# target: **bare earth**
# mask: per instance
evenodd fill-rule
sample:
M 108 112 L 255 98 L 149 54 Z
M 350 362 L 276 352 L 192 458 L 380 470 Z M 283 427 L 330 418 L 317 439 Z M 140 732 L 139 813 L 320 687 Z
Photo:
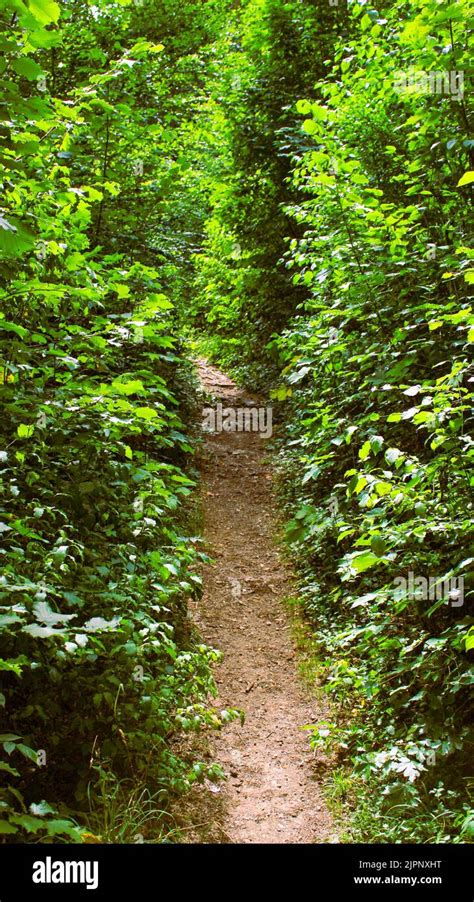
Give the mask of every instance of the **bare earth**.
M 215 822 L 212 830 L 190 837 L 191 841 L 245 843 L 305 843 L 338 842 L 318 784 L 308 738 L 301 726 L 325 718 L 316 701 L 306 696 L 298 674 L 289 616 L 282 602 L 292 594 L 291 578 L 275 547 L 276 513 L 272 498 L 270 473 L 264 463 L 265 441 L 251 433 L 223 433 L 206 436 L 202 465 L 205 544 L 214 562 L 204 573 L 205 596 L 189 612 L 205 642 L 225 653 L 223 662 L 216 671 L 219 696 L 215 703 L 218 708 L 231 706 L 245 709 L 245 724 L 234 722 L 212 738 L 211 757 L 223 766 L 228 781 L 201 790 L 201 811 L 192 818 L 203 817 L 202 802 L 207 806 L 204 820 Z M 232 381 L 203 360 L 197 361 L 202 387 L 225 405 L 241 406 L 250 399 Z

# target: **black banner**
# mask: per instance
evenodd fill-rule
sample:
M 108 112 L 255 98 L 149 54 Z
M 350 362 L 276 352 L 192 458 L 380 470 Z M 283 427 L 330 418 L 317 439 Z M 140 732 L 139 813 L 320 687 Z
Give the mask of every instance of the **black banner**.
M 472 860 L 472 848 L 468 845 L 190 845 L 28 845 L 0 846 L 0 902 L 15 902 L 34 899 L 62 902 L 80 897 L 88 900 L 130 899 L 137 902 L 142 899 L 159 899 L 162 894 L 182 893 L 225 895 L 229 888 L 244 895 L 264 890 L 266 894 L 276 889 L 279 894 L 303 892 L 316 900 L 329 890 L 341 894 L 342 899 L 420 899 L 472 901 L 468 865 Z

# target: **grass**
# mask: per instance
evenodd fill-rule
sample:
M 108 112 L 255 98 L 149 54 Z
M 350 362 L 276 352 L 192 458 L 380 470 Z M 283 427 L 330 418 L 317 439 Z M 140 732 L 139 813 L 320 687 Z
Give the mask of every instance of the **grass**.
M 87 827 L 89 831 L 86 835 L 86 841 L 104 843 L 159 843 L 167 841 L 169 834 L 174 831 L 170 823 L 170 815 L 163 805 L 165 793 L 163 789 L 152 794 L 145 784 L 128 779 L 120 780 L 112 773 L 100 766 L 99 771 L 99 779 L 94 788 L 94 793 L 89 795 L 90 814 L 87 820 Z

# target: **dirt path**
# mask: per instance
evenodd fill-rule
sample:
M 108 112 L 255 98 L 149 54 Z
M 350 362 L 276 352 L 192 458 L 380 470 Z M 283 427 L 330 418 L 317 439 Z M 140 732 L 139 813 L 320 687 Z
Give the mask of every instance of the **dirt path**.
M 264 463 L 264 443 L 257 434 L 236 432 L 207 435 L 202 464 L 205 541 L 215 563 L 204 572 L 204 598 L 190 612 L 206 642 L 224 652 L 224 660 L 216 672 L 219 694 L 217 707 L 234 706 L 245 709 L 245 724 L 233 723 L 212 739 L 212 757 L 222 765 L 228 777 L 214 802 L 214 816 L 220 821 L 220 841 L 239 843 L 295 843 L 335 841 L 330 817 L 314 775 L 313 758 L 302 725 L 325 717 L 315 701 L 306 699 L 297 673 L 289 617 L 282 602 L 291 592 L 291 583 L 274 543 L 276 512 L 272 501 L 270 475 Z M 198 366 L 202 387 L 225 405 L 241 406 L 250 399 L 216 369 L 200 359 Z

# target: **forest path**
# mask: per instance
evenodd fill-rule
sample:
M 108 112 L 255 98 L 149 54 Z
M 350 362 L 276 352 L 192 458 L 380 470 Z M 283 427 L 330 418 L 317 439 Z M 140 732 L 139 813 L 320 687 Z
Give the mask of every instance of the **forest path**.
M 243 432 L 205 434 L 202 468 L 205 545 L 214 562 L 204 570 L 204 598 L 192 605 L 190 613 L 206 643 L 223 651 L 224 661 L 215 671 L 219 694 L 216 707 L 232 706 L 244 709 L 246 717 L 243 727 L 236 721 L 211 738 L 213 759 L 221 764 L 227 776 L 210 804 L 221 825 L 217 841 L 236 843 L 297 843 L 335 841 L 331 819 L 314 772 L 314 763 L 307 736 L 300 726 L 325 718 L 316 700 L 306 697 L 297 672 L 297 662 L 292 640 L 290 616 L 281 601 L 291 594 L 291 577 L 275 546 L 276 512 L 271 492 L 271 476 L 264 461 L 265 443 L 257 433 Z M 202 388 L 225 406 L 243 406 L 252 400 L 221 372 L 203 360 L 196 361 Z M 217 840 L 214 828 L 209 841 Z

